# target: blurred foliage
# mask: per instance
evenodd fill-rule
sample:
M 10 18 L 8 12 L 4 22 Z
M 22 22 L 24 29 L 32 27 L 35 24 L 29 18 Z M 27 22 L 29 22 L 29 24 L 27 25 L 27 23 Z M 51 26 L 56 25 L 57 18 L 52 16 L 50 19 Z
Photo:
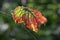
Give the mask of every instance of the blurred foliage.
M 59 0 L 39 0 L 37 1 L 37 0 L 26 0 L 26 5 L 27 7 L 32 7 L 35 8 L 42 12 L 43 15 L 49 20 L 47 22 L 45 26 L 44 25 L 41 25 L 39 30 L 38 33 L 36 33 L 31 30 L 27 28 L 23 25 L 23 23 L 22 24 L 18 24 L 14 22 L 12 17 L 11 14 L 13 10 L 17 6 L 20 5 L 21 6 L 21 5 L 24 5 L 22 3 L 21 0 L 17 0 L 15 1 L 15 0 L 5 0 L 3 1 L 3 0 L 0 0 L 0 40 L 60 40 L 60 30 L 59 29 L 60 29 L 60 25 L 57 24 L 57 20 L 59 22 L 58 20 L 59 20 L 60 18 L 59 18 L 60 16 L 59 17 L 57 11 L 59 8 L 58 8 L 58 5 L 59 3 L 58 2 Z M 8 28 L 4 30 L 2 29 L 1 31 L 1 29 L 3 27 L 3 28 L 7 26 L 1 26 L 5 24 L 8 25 Z M 4 5 L 6 5 L 4 6 Z M 7 4 L 6 4 L 7 3 Z M 60 15 L 60 14 L 59 14 Z

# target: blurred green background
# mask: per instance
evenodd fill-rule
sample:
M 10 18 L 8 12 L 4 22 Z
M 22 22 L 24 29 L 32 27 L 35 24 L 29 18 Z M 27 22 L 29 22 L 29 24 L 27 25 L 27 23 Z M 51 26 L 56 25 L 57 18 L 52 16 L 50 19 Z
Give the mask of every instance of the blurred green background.
M 0 0 L 0 40 L 60 40 L 60 0 Z M 23 25 L 23 23 L 19 24 L 15 24 L 15 23 L 13 19 L 11 14 L 15 7 L 19 6 L 23 6 L 21 5 L 29 7 L 33 7 L 37 9 L 42 12 L 42 13 L 47 19 L 48 20 L 45 26 L 43 25 L 41 25 L 39 31 L 36 33 L 31 30 L 30 30 Z

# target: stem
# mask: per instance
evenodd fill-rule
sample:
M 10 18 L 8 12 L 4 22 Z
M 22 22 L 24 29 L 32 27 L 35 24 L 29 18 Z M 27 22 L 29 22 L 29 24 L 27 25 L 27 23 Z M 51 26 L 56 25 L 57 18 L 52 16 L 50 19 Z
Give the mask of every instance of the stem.
M 29 30 L 25 27 L 24 27 L 28 34 L 32 36 L 34 39 L 34 40 L 38 40 Z

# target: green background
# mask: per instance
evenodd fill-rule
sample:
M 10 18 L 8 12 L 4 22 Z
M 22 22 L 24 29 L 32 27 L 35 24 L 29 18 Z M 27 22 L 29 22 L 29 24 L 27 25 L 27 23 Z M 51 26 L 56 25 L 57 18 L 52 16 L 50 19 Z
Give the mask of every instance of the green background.
M 0 40 L 60 40 L 60 11 L 59 13 L 60 9 L 60 5 L 59 0 L 22 0 L 24 1 L 20 0 L 0 0 Z M 23 5 L 24 6 L 36 8 L 37 9 L 41 12 L 42 12 L 42 13 L 47 19 L 48 20 L 45 26 L 43 25 L 41 25 L 38 32 L 36 33 L 29 29 L 24 26 L 23 23 L 19 24 L 16 24 L 13 19 L 11 14 L 14 9 L 18 6 L 22 6 Z

